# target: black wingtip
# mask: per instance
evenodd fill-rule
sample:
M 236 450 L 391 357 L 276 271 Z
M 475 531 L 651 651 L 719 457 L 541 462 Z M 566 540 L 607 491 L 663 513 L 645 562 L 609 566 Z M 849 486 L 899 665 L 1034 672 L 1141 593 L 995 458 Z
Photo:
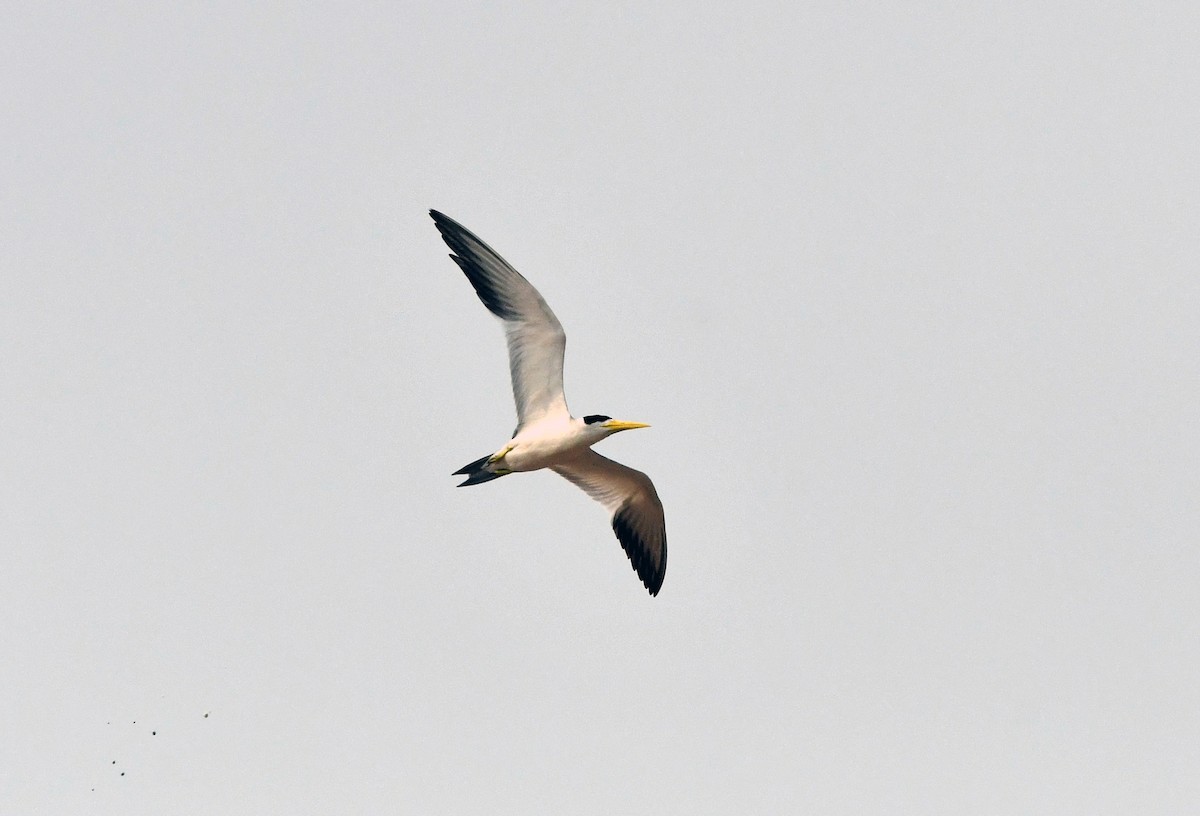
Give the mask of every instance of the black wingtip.
M 657 596 L 664 581 L 667 557 L 667 542 L 664 534 L 661 544 L 661 552 L 657 560 L 652 556 L 651 549 L 629 522 L 623 512 L 619 511 L 612 519 L 612 525 L 615 535 L 625 551 L 634 570 L 651 596 Z
M 448 233 L 459 232 L 463 232 L 473 236 L 473 234 L 454 219 L 435 209 L 428 210 L 430 216 L 439 230 L 444 235 Z
M 458 265 L 469 281 L 483 304 L 495 315 L 504 320 L 520 320 L 520 311 L 505 299 L 503 281 L 506 276 L 523 280 L 518 272 L 480 238 L 457 221 L 431 208 L 430 213 L 444 242 L 452 251 L 450 257 Z
M 457 232 L 469 232 L 460 224 L 452 218 L 435 209 L 430 209 L 429 214 L 444 239 L 448 236 L 452 236 Z

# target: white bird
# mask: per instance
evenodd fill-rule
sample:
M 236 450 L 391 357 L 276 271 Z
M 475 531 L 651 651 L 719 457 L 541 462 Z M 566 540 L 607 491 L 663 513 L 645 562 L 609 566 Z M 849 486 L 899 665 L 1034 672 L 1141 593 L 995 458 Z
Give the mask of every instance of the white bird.
M 507 445 L 461 468 L 453 474 L 469 476 L 459 487 L 479 484 L 513 473 L 549 468 L 579 487 L 610 511 L 612 528 L 649 594 L 657 596 L 664 578 L 667 556 L 664 510 L 651 480 L 644 474 L 591 451 L 591 445 L 619 431 L 649 427 L 644 423 L 619 421 L 598 413 L 575 419 L 568 410 L 563 387 L 565 336 L 562 326 L 536 289 L 497 253 L 465 227 L 436 210 L 429 211 L 455 261 L 468 278 L 483 304 L 502 321 L 507 339 L 513 392 L 519 424 Z

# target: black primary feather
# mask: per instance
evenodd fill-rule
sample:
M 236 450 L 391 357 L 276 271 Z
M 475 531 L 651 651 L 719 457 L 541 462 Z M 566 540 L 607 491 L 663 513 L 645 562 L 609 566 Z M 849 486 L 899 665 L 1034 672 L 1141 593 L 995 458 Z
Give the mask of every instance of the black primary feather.
M 656 597 L 660 590 L 665 576 L 667 553 L 667 544 L 664 532 L 661 553 L 658 563 L 650 556 L 651 548 L 638 532 L 632 523 L 631 514 L 627 513 L 627 507 L 623 507 L 613 516 L 612 525 L 615 534 L 630 561 L 633 568 L 651 595 Z

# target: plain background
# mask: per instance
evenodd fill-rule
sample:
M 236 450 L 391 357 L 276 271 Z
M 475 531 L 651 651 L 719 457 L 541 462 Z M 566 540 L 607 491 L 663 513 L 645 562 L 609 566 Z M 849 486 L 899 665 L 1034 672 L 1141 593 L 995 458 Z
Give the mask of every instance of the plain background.
M 0 39 L 0 582 L 0 812 L 15 814 L 639 813 L 1188 814 L 1200 807 L 1200 438 L 1197 427 L 1200 278 L 1200 14 L 1193 3 L 919 3 L 379 4 L 27 4 L 8 7 Z M 601 451 L 652 475 L 667 508 L 671 560 L 661 596 L 650 599 L 629 568 L 600 507 L 551 473 L 530 474 L 458 491 L 451 470 L 502 445 L 514 423 L 501 333 L 452 262 L 425 211 L 441 209 L 480 234 L 538 286 L 568 329 L 567 386 L 571 408 L 654 424 L 601 445 Z

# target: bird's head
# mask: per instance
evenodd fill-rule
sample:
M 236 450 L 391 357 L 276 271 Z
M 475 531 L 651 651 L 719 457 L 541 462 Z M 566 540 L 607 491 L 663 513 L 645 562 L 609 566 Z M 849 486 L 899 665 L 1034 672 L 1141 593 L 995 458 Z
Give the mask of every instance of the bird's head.
M 651 427 L 644 423 L 616 420 L 606 415 L 587 415 L 582 418 L 584 427 L 601 438 L 626 430 Z

